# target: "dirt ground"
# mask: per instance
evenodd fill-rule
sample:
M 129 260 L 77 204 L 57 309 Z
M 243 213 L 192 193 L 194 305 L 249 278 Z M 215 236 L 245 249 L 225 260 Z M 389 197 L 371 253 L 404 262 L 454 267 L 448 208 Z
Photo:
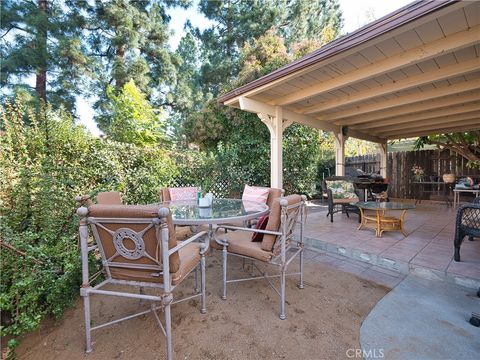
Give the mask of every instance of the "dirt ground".
M 359 332 L 362 321 L 374 306 L 389 290 L 381 286 L 311 261 L 306 261 L 305 272 L 305 289 L 297 289 L 298 277 L 290 277 L 287 281 L 287 300 L 286 311 L 287 319 L 282 321 L 278 317 L 279 302 L 275 292 L 262 280 L 229 284 L 227 301 L 220 300 L 221 282 L 221 266 L 219 254 L 207 258 L 207 315 L 200 314 L 199 298 L 174 305 L 172 311 L 174 359 L 344 359 L 349 348 L 359 348 Z M 17 350 L 18 358 L 36 360 L 69 359 L 165 359 L 165 340 L 152 314 L 143 315 L 93 332 L 93 352 L 86 356 L 84 352 L 85 343 L 82 302 L 78 300 L 75 308 L 66 312 L 60 322 L 46 321 L 38 331 L 25 336 Z M 134 300 L 93 295 L 92 302 L 93 325 L 148 308 L 148 304 Z M 191 294 L 193 287 L 193 274 L 173 292 L 175 298 Z M 243 276 L 241 259 L 229 257 L 229 277 Z M 290 268 L 296 271 L 296 265 Z

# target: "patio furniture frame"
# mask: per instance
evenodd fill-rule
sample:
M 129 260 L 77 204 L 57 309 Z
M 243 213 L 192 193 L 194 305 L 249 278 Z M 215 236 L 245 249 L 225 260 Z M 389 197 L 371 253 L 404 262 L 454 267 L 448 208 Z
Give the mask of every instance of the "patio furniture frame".
M 85 207 L 81 207 L 76 211 L 80 219 L 79 228 L 82 268 L 82 285 L 79 293 L 83 298 L 84 308 L 86 339 L 86 353 L 92 352 L 91 331 L 152 312 L 159 326 L 166 338 L 167 359 L 172 360 L 171 305 L 197 297 L 201 297 L 201 313 L 206 314 L 205 267 L 205 254 L 208 249 L 208 243 L 199 243 L 200 263 L 194 268 L 196 274 L 200 265 L 201 277 L 201 292 L 198 293 L 197 275 L 195 278 L 195 288 L 194 295 L 184 297 L 174 301 L 172 293 L 181 282 L 173 285 L 170 270 L 170 256 L 189 244 L 201 238 L 207 232 L 201 232 L 178 244 L 174 248 L 169 248 L 169 232 L 167 223 L 170 210 L 166 207 L 160 207 L 158 211 L 158 217 L 142 218 L 121 218 L 89 217 L 89 210 Z M 113 296 L 151 301 L 150 309 L 131 315 L 91 327 L 90 295 L 102 295 Z M 158 271 L 158 276 L 163 276 L 163 282 L 152 282 L 116 279 L 112 275 L 110 267 L 120 269 L 130 269 Z M 112 236 L 112 242 L 123 231 L 124 237 L 130 239 L 135 245 L 134 249 L 128 249 L 123 246 L 125 251 L 119 251 L 115 245 L 117 253 L 107 260 L 99 233 L 99 227 Z M 91 282 L 98 274 L 89 276 L 88 253 L 98 249 L 101 255 L 103 267 L 106 279 L 95 286 L 91 286 Z M 158 245 L 162 250 L 160 259 L 157 260 L 147 253 L 143 237 L 148 230 L 155 228 Z M 107 284 L 127 285 L 140 288 L 140 293 L 135 293 L 105 289 L 102 288 Z M 144 257 L 154 261 L 156 265 L 137 263 L 131 261 L 121 262 L 114 262 L 113 259 L 120 257 L 129 260 L 136 260 Z M 145 286 L 160 291 L 160 295 L 149 295 L 144 293 Z M 126 226 L 114 231 L 109 229 L 102 224 L 121 224 Z M 131 224 L 145 224 L 145 228 L 139 232 L 127 227 Z M 96 245 L 88 245 L 88 229 L 90 225 Z M 165 325 L 163 325 L 156 311 L 161 309 L 165 315 Z M 185 278 L 194 270 L 192 269 L 181 278 Z
M 302 196 L 300 201 L 288 206 L 288 201 L 284 198 L 280 199 L 281 212 L 280 231 L 270 231 L 251 228 L 244 228 L 225 225 L 221 225 L 216 229 L 215 234 L 216 242 L 222 246 L 223 290 L 222 299 L 225 300 L 227 295 L 227 283 L 241 282 L 253 280 L 265 279 L 270 286 L 280 297 L 280 309 L 279 316 L 283 321 L 286 317 L 285 310 L 285 286 L 286 276 L 299 275 L 299 288 L 304 289 L 304 246 L 303 235 L 305 223 L 305 207 L 306 197 Z M 266 269 L 262 271 L 256 264 L 259 260 L 252 257 L 234 253 L 228 251 L 228 240 L 218 238 L 218 233 L 219 229 L 241 231 L 273 235 L 278 236 L 273 248 L 272 257 L 269 261 L 261 262 L 267 265 L 272 265 L 279 269 L 280 274 L 270 275 L 266 272 Z M 251 261 L 253 266 L 260 274 L 260 276 L 252 276 L 248 278 L 232 279 L 227 279 L 227 261 L 228 255 L 234 256 Z M 300 255 L 299 266 L 299 272 L 287 273 L 288 266 L 297 255 Z M 280 278 L 280 289 L 277 289 L 270 280 L 272 278 Z M 294 231 L 296 224 L 300 224 L 300 229 L 298 240 L 295 240 Z M 290 249 L 294 250 L 293 254 L 287 257 L 287 253 Z
M 458 263 L 460 260 L 460 248 L 463 241 L 466 236 L 468 236 L 470 241 L 472 241 L 474 237 L 480 237 L 480 196 L 474 199 L 473 203 L 465 204 L 459 207 L 456 218 L 456 222 L 454 244 L 454 260 Z

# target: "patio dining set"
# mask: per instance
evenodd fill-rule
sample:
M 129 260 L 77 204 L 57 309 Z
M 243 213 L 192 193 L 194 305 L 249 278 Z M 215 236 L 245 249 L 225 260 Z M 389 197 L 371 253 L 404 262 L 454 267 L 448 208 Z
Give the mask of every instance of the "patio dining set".
M 82 284 L 80 293 L 83 298 L 86 336 L 86 352 L 92 352 L 91 332 L 113 324 L 149 313 L 153 314 L 166 338 L 166 351 L 168 360 L 172 358 L 172 339 L 171 306 L 200 296 L 202 314 L 206 313 L 207 306 L 206 289 L 206 259 L 214 250 L 222 253 L 222 269 L 223 289 L 220 298 L 227 299 L 227 284 L 252 280 L 265 279 L 280 297 L 279 319 L 285 319 L 285 286 L 286 276 L 299 276 L 298 288 L 303 289 L 304 251 L 303 234 L 306 197 L 299 195 L 283 196 L 283 189 L 256 187 L 246 185 L 241 199 L 224 199 L 200 198 L 198 188 L 162 188 L 159 203 L 147 205 L 124 205 L 118 192 L 99 193 L 96 198 L 97 203 L 93 203 L 88 196 L 77 197 L 82 266 Z M 150 301 L 151 307 L 135 314 L 94 326 L 91 325 L 91 295 L 103 295 Z M 239 257 L 249 262 L 257 274 L 253 272 L 240 279 L 227 279 L 227 261 L 230 256 Z M 191 295 L 174 300 L 173 292 L 192 272 L 195 277 L 195 286 Z M 89 261 L 90 252 L 101 258 L 103 269 L 95 274 L 90 274 Z M 298 255 L 299 261 L 299 271 L 287 272 L 289 266 Z M 281 281 L 278 289 L 271 280 L 275 278 Z M 158 315 L 159 309 L 165 314 L 163 322 Z M 300 231 L 293 236 L 297 224 Z M 276 268 L 278 272 L 267 272 L 271 268 Z M 96 280 L 103 273 L 103 281 Z M 113 289 L 110 285 L 123 285 Z

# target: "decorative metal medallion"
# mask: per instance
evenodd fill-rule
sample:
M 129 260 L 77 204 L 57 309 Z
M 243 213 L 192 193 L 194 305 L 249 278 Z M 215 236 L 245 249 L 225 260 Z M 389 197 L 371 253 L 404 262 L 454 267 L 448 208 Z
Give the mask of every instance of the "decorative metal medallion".
M 119 228 L 113 235 L 113 243 L 118 253 L 122 256 L 128 259 L 135 260 L 140 258 L 144 256 L 145 248 L 144 239 L 135 232 L 130 229 L 126 228 Z M 124 242 L 126 239 L 130 240 L 136 247 L 132 249 L 126 247 Z

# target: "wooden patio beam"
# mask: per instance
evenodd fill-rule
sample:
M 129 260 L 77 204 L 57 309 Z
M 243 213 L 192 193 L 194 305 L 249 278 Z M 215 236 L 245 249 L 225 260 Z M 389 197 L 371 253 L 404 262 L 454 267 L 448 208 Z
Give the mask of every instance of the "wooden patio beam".
M 408 129 L 399 130 L 388 132 L 382 133 L 386 138 L 399 137 L 403 137 L 407 134 L 413 136 L 424 136 L 422 134 L 427 134 L 441 133 L 446 131 L 451 132 L 458 132 L 463 131 L 468 128 L 468 129 L 475 128 L 480 129 L 480 117 L 477 115 L 471 115 L 470 118 L 465 117 L 460 120 L 460 118 L 454 119 L 458 121 L 446 124 L 439 124 L 436 126 L 421 126 Z
M 283 109 L 283 119 L 316 128 L 326 131 L 333 132 L 339 132 L 341 128 L 337 125 L 325 122 L 306 115 L 296 113 L 287 109 Z M 273 117 L 276 115 L 276 107 L 262 102 L 245 97 L 240 97 L 239 100 L 240 105 L 240 109 L 246 111 L 256 113 L 267 114 Z
M 404 79 L 396 81 L 354 94 L 345 97 L 339 98 L 306 108 L 302 113 L 309 114 L 320 112 L 372 98 L 389 94 L 433 82 L 442 80 L 480 70 L 480 58 L 474 58 L 474 59 L 461 63 L 452 65 L 417 75 L 408 77 Z
M 357 106 L 350 109 L 320 116 L 318 118 L 322 120 L 331 121 L 337 120 L 381 110 L 383 111 L 390 108 L 404 105 L 408 105 L 422 101 L 428 100 L 450 95 L 461 92 L 473 90 L 480 88 L 480 79 L 474 79 L 462 83 L 458 83 L 443 87 L 412 94 L 405 95 L 371 104 Z M 338 122 L 343 125 L 343 120 Z
M 411 114 L 406 116 L 396 117 L 358 125 L 355 125 L 355 129 L 363 131 L 381 132 L 385 129 L 392 129 L 397 128 L 399 129 L 414 126 L 421 120 L 422 124 L 429 123 L 442 122 L 447 116 L 462 114 L 474 111 L 480 111 L 480 102 L 472 103 L 458 106 L 443 108 L 426 112 Z
M 458 126 L 432 130 L 418 131 L 408 133 L 406 132 L 401 134 L 388 136 L 388 140 L 417 137 L 424 136 L 440 134 L 458 132 L 463 132 L 476 130 L 480 130 L 480 125 L 478 125 L 478 119 L 476 119 L 477 123 L 473 125 L 466 125 L 459 127 Z
M 363 140 L 381 144 L 385 142 L 387 138 L 374 135 L 373 134 L 360 131 L 353 129 L 349 129 L 348 134 L 349 137 L 351 137 Z
M 374 63 L 348 73 L 312 86 L 282 97 L 272 102 L 271 105 L 288 105 L 327 92 L 376 76 L 413 64 L 469 46 L 477 43 L 480 36 L 480 24 L 465 31 L 461 31 L 446 37 L 401 53 L 399 54 Z
M 399 116 L 437 109 L 449 106 L 468 103 L 480 99 L 480 92 L 468 93 L 458 93 L 445 97 L 443 97 L 423 103 L 403 105 L 389 110 L 384 110 L 340 120 L 334 122 L 339 125 L 376 124 L 376 120 L 392 118 L 393 117 Z
M 461 121 L 470 119 L 475 118 L 480 118 L 480 113 L 478 110 L 465 113 L 459 114 L 443 117 L 441 117 L 424 121 L 420 119 L 412 123 L 401 124 L 389 126 L 385 127 L 386 128 L 372 130 L 373 133 L 381 136 L 388 133 L 414 130 L 419 127 L 423 128 L 430 127 L 443 127 L 451 125 L 458 125 Z

